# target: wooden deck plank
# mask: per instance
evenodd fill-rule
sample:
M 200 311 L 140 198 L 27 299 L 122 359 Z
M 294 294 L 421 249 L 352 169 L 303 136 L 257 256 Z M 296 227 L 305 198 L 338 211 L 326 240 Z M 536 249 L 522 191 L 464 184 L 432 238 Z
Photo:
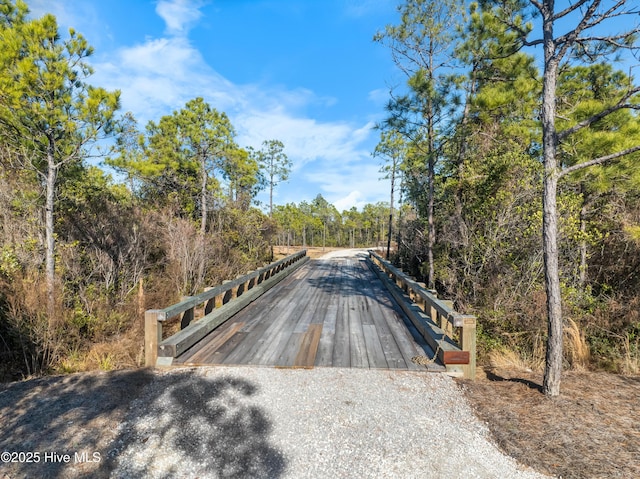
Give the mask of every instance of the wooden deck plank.
M 322 320 L 323 324 L 323 328 L 317 353 L 315 365 L 328 367 L 333 365 L 333 353 L 338 312 L 340 306 L 339 295 L 342 280 L 342 276 L 336 267 L 333 271 L 331 287 L 327 289 L 328 300 L 326 304 Z
M 278 318 L 271 318 L 274 322 L 274 327 L 271 331 L 272 334 L 267 335 L 264 345 L 261 349 L 256 350 L 255 354 L 250 359 L 249 364 L 279 365 L 278 362 L 284 350 L 290 347 L 296 347 L 289 344 L 293 334 L 300 333 L 304 333 L 307 329 L 313 317 L 317 302 L 322 293 L 312 286 L 312 280 L 318 276 L 318 272 L 315 268 L 311 273 L 308 278 L 303 279 L 301 284 L 299 284 L 299 295 L 307 299 L 304 303 L 292 303 L 293 307 L 292 314 Z
M 206 362 L 207 358 L 233 337 L 245 324 L 241 322 L 234 322 L 220 334 L 210 340 L 202 347 L 194 351 L 188 350 L 183 356 L 183 361 L 188 362 L 199 363 Z
M 344 289 L 341 289 L 333 300 L 337 300 L 337 306 L 335 327 L 335 331 L 333 339 L 332 366 L 339 367 L 351 367 L 349 332 L 349 306 Z M 343 270 L 341 270 L 341 284 L 343 284 L 346 278 Z
M 322 330 L 322 324 L 311 324 L 303 337 L 300 348 L 295 358 L 293 366 L 296 367 L 305 367 L 309 368 L 314 366 L 320 338 Z
M 412 336 L 401 311 L 363 257 L 312 260 L 234 316 L 186 353 L 175 359 L 175 363 L 194 364 L 254 364 L 284 367 L 311 367 L 315 366 L 360 367 L 425 370 L 424 366 L 418 366 L 411 362 L 412 356 L 425 355 L 425 350 Z
M 354 265 L 353 260 L 349 259 L 346 265 L 347 274 L 350 279 L 351 287 L 347 292 L 348 316 L 348 322 L 349 328 L 348 330 L 350 346 L 349 350 L 351 367 L 364 368 L 368 368 L 369 364 L 366 347 L 363 329 L 363 318 L 359 306 L 364 301 L 359 301 L 354 292 L 357 290 L 358 286 L 356 266 Z
M 387 362 L 390 368 L 394 368 L 407 369 L 407 364 L 401 350 L 403 344 L 399 344 L 389 325 L 389 321 L 395 321 L 393 304 L 390 299 L 386 295 L 386 290 L 377 277 L 372 278 L 374 279 L 369 278 L 368 287 L 369 285 L 368 294 L 365 299 L 369 305 L 369 309 L 372 321 L 375 327 Z M 371 271 L 367 269 L 367 273 L 371 274 Z
M 243 311 L 245 326 L 244 331 L 249 332 L 255 327 L 260 325 L 265 314 L 275 315 L 278 311 L 273 311 L 278 307 L 291 301 L 291 298 L 295 298 L 298 284 L 309 272 L 310 265 L 308 264 L 300 268 L 282 281 L 278 288 L 269 290 L 264 296 L 262 301 L 253 303 Z
M 365 348 L 369 364 L 371 368 L 388 368 L 389 366 L 383 350 L 380 338 L 375 325 L 369 324 L 363 324 L 362 326 L 365 343 Z
M 300 349 L 306 333 L 292 333 L 289 337 L 287 343 L 287 347 L 281 350 L 276 360 L 277 367 L 293 367 L 298 353 Z
M 248 333 L 240 331 L 234 335 L 210 356 L 206 361 L 206 363 L 213 364 L 234 364 L 232 363 L 227 363 L 226 360 L 230 353 L 234 351 L 240 343 L 241 344 L 245 339 Z M 177 358 L 178 360 L 181 358 Z
M 268 339 L 278 332 L 282 324 L 282 320 L 293 314 L 296 306 L 295 303 L 289 302 L 279 301 L 277 307 L 267 311 L 259 312 L 260 317 L 253 328 L 247 334 L 244 341 L 225 359 L 225 364 L 248 364 L 251 358 L 264 348 L 270 346 Z M 280 321 L 270 321 L 274 317 L 280 319 Z
M 249 317 L 253 327 L 246 329 L 247 335 L 241 344 L 225 358 L 225 364 L 271 364 L 263 358 L 270 355 L 269 351 L 273 346 L 273 338 L 277 337 L 281 330 L 286 327 L 287 321 L 296 314 L 297 303 L 294 301 L 296 294 L 303 294 L 304 290 L 300 291 L 302 277 L 294 277 L 291 281 L 284 284 L 282 288 L 277 290 L 278 296 L 269 299 L 267 304 L 258 303 L 256 308 L 242 312 L 241 317 Z M 313 274 L 313 269 L 305 272 L 305 275 Z M 309 266 L 305 265 L 301 270 Z

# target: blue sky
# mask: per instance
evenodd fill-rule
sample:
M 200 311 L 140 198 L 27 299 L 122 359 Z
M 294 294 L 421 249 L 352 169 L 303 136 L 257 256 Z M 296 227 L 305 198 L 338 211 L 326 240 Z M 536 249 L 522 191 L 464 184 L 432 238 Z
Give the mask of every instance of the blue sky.
M 373 35 L 387 24 L 397 22 L 394 0 L 26 0 L 35 16 L 50 12 L 56 16 L 62 32 L 72 27 L 84 35 L 96 51 L 91 61 L 96 71 L 89 83 L 122 92 L 122 111 L 132 111 L 143 129 L 147 123 L 182 107 L 190 99 L 201 96 L 211 105 L 228 114 L 237 131 L 237 141 L 242 146 L 260 147 L 263 140 L 280 139 L 285 145 L 285 151 L 293 163 L 290 180 L 278 187 L 273 201 L 279 204 L 312 200 L 319 192 L 341 210 L 371 202 L 388 201 L 389 181 L 380 180 L 380 160 L 371 156 L 380 134 L 371 127 L 383 119 L 389 88 L 401 81 L 386 48 L 372 41 Z M 257 199 L 268 201 L 264 194 Z

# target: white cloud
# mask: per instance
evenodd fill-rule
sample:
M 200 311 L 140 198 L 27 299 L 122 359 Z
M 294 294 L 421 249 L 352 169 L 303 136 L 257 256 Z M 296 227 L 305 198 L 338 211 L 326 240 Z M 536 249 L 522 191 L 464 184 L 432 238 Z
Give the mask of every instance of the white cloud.
M 389 180 L 379 181 L 382 175 L 379 171 L 379 166 L 371 162 L 369 158 L 361 158 L 357 161 L 345 164 L 338 161 L 325 163 L 323 168 L 316 168 L 306 173 L 306 177 L 309 181 L 320 185 L 325 194 L 326 199 L 334 204 L 339 211 L 355 206 L 359 208 L 365 204 L 381 201 L 388 201 Z
M 202 15 L 200 11 L 201 2 L 190 0 L 160 0 L 156 7 L 156 13 L 166 22 L 166 32 L 170 35 L 185 36 L 191 27 L 199 20 Z
M 281 185 L 277 194 L 289 201 L 298 202 L 306 198 L 291 193 L 304 185 L 308 193 L 314 196 L 320 192 L 340 210 L 380 200 L 380 189 L 387 190 L 379 181 L 378 168 L 370 157 L 370 144 L 374 139 L 373 123 L 365 120 L 360 124 L 342 121 L 320 121 L 302 113 L 311 106 L 322 108 L 330 105 L 335 99 L 319 96 L 309 89 L 301 88 L 288 89 L 279 85 L 250 84 L 240 85 L 232 83 L 213 69 L 185 35 L 168 35 L 163 38 L 148 38 L 144 42 L 116 50 L 104 63 L 95 65 L 94 83 L 109 89 L 119 89 L 122 93 L 122 110 L 133 112 L 142 129 L 150 120 L 158 121 L 160 117 L 180 108 L 190 99 L 201 96 L 214 107 L 228 114 L 238 134 L 237 140 L 240 145 L 260 148 L 263 140 L 278 139 L 284 143 L 286 153 L 293 163 L 293 170 L 289 182 Z M 180 9 L 188 3 L 163 1 L 158 4 L 157 13 L 165 18 L 168 33 L 183 31 L 197 20 L 198 15 Z M 173 7 L 176 17 L 175 24 L 168 23 Z
M 367 202 L 361 192 L 357 190 L 354 190 L 348 194 L 348 195 L 333 202 L 334 205 L 339 212 L 351 209 L 354 205 L 357 209 L 361 209 Z
M 353 17 L 360 17 L 381 12 L 388 10 L 390 4 L 392 4 L 390 0 L 344 0 L 344 6 L 346 15 Z
M 295 116 L 280 108 L 272 110 L 255 110 L 244 111 L 237 116 L 237 123 L 242 130 L 239 136 L 240 142 L 258 148 L 264 139 L 280 139 L 285 145 L 285 151 L 288 156 L 295 160 L 294 170 L 300 169 L 306 164 L 315 160 L 349 162 L 368 154 L 360 145 L 367 138 L 368 124 L 361 128 L 341 122 L 319 122 L 313 119 Z
M 370 91 L 368 95 L 368 99 L 377 105 L 384 106 L 388 102 L 390 98 L 390 94 L 389 89 L 380 88 Z
M 94 82 L 109 89 L 120 89 L 122 93 L 122 106 L 125 111 L 132 111 L 143 126 L 150 120 L 156 121 L 162 116 L 180 108 L 189 100 L 198 96 L 204 97 L 218 109 L 224 110 L 238 103 L 237 88 L 206 65 L 200 53 L 184 38 L 176 38 L 149 39 L 145 43 L 120 49 L 107 62 L 95 65 Z
M 31 16 L 37 18 L 41 17 L 48 13 L 53 14 L 56 18 L 59 25 L 74 25 L 83 24 L 90 20 L 96 20 L 96 14 L 91 5 L 85 4 L 81 4 L 70 6 L 69 4 L 59 0 L 30 0 L 28 4 Z

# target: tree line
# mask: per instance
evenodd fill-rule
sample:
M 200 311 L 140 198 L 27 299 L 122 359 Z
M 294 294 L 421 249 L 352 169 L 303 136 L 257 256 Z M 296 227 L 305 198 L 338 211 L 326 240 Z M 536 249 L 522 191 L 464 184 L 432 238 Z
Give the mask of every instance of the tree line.
M 388 225 L 389 205 L 385 202 L 379 202 L 375 204 L 366 204 L 360 212 L 355 206 L 341 213 L 319 193 L 311 202 L 303 201 L 298 204 L 291 203 L 284 205 L 279 205 L 274 208 L 273 218 L 277 225 L 277 241 L 280 246 L 325 247 L 350 247 L 348 248 L 379 246 L 386 242 Z
M 563 367 L 604 367 L 617 371 L 639 372 L 640 367 L 638 297 L 640 138 L 640 87 L 633 75 L 639 51 L 638 3 L 628 1 L 582 0 L 558 7 L 552 0 L 483 0 L 479 2 L 407 0 L 398 5 L 399 20 L 378 32 L 373 39 L 387 47 L 404 79 L 402 87 L 392 89 L 376 152 L 386 159 L 393 183 L 397 182 L 415 218 L 400 218 L 398 262 L 456 301 L 459 308 L 476 312 L 480 318 L 480 344 L 486 354 L 508 351 L 530 365 L 544 365 L 544 394 L 558 396 Z

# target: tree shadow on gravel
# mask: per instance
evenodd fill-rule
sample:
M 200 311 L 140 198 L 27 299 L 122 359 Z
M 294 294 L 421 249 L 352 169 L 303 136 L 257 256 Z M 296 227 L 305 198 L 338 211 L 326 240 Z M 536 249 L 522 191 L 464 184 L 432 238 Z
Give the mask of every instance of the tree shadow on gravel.
M 273 427 L 264 411 L 256 403 L 257 386 L 239 377 L 208 378 L 191 371 L 176 371 L 161 376 L 147 370 L 94 373 L 39 379 L 0 385 L 0 452 L 38 452 L 38 460 L 31 455 L 32 462 L 0 462 L 0 477 L 46 477 L 50 478 L 103 477 L 181 477 L 278 478 L 286 468 L 285 456 L 268 442 Z M 70 456 L 68 462 L 54 461 L 51 453 Z
M 272 425 L 264 411 L 256 405 L 254 397 L 258 391 L 257 386 L 241 378 L 233 377 L 207 378 L 190 371 L 159 377 L 141 399 L 134 404 L 107 461 L 107 468 L 113 477 L 214 477 L 237 478 L 279 478 L 286 468 L 286 459 L 282 453 L 268 443 Z
M 0 451 L 12 453 L 14 457 L 0 462 L 0 478 L 6 473 L 8 477 L 80 477 L 101 467 L 108 444 L 116 435 L 115 427 L 123 419 L 132 400 L 151 382 L 153 375 L 147 370 L 137 370 L 108 373 L 88 373 L 33 379 L 20 382 L 0 384 Z M 98 462 L 84 462 L 88 458 L 94 459 L 93 453 L 99 453 Z M 69 454 L 69 463 L 63 458 Z M 81 460 L 76 462 L 76 452 Z M 19 453 L 29 453 L 21 457 Z

